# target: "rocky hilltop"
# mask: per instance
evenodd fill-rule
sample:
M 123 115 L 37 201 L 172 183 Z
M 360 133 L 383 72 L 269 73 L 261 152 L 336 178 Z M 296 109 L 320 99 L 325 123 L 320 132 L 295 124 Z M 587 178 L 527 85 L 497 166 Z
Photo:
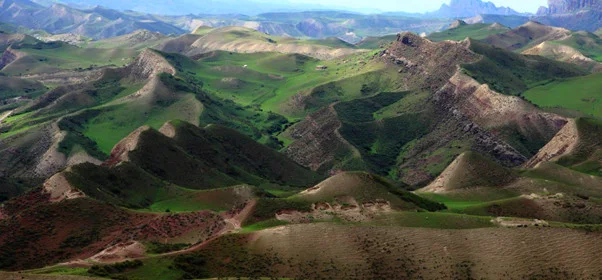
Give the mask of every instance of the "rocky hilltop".
M 600 10 L 602 7 L 602 3 L 597 0 L 548 0 L 548 7 L 541 7 L 537 14 L 540 15 L 548 15 L 561 14 L 572 13 L 580 11 L 586 9 L 593 9 Z
M 472 17 L 478 15 L 484 14 L 507 15 L 520 15 L 522 14 L 510 8 L 506 7 L 498 7 L 491 2 L 484 2 L 481 0 L 452 0 L 450 4 L 443 4 L 439 10 L 433 14 L 440 17 L 457 18 Z
M 584 30 L 592 32 L 602 27 L 602 22 L 601 18 L 602 14 L 602 2 L 597 0 L 548 0 L 548 7 L 541 7 L 534 19 L 544 24 L 561 27 L 573 30 Z

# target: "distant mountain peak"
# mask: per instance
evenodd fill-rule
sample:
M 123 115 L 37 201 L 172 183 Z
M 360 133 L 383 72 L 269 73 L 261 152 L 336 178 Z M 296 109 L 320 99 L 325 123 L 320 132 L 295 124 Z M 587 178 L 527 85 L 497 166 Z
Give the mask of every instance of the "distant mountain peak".
M 443 4 L 439 10 L 430 14 L 438 17 L 455 18 L 464 18 L 471 17 L 483 14 L 508 15 L 522 15 L 522 14 L 510 8 L 506 7 L 498 7 L 491 2 L 485 2 L 481 0 L 451 0 L 450 4 Z
M 468 24 L 465 21 L 461 20 L 457 20 L 455 21 L 450 25 L 449 29 L 457 28 Z
M 602 2 L 598 0 L 548 0 L 548 7 L 541 7 L 536 14 L 541 15 L 568 14 L 578 12 L 587 9 L 602 10 Z

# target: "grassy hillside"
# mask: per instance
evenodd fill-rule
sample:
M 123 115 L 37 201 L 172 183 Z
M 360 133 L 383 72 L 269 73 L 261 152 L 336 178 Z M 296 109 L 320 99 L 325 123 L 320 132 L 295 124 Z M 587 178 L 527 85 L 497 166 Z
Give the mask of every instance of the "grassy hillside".
M 547 26 L 537 22 L 530 21 L 516 28 L 503 33 L 492 35 L 484 39 L 483 42 L 501 48 L 512 51 L 520 51 L 547 41 L 552 41 L 563 40 L 567 38 L 571 35 L 571 31 L 562 28 Z
M 24 79 L 13 77 L 0 76 L 0 102 L 1 108 L 10 105 L 14 102 L 18 102 L 20 100 L 8 100 L 19 97 L 30 99 L 36 98 L 45 92 L 48 88 L 41 83 L 37 81 L 33 80 Z
M 428 36 L 429 39 L 435 41 L 451 40 L 456 41 L 460 41 L 469 38 L 476 40 L 484 39 L 491 35 L 507 32 L 510 29 L 506 27 L 499 24 L 490 24 L 479 23 L 475 24 L 460 24 L 459 26 L 442 31 L 433 33 Z
M 172 38 L 157 32 L 153 32 L 146 30 L 138 30 L 129 34 L 96 41 L 91 41 L 84 45 L 85 48 L 102 49 L 137 49 L 152 48 Z
M 292 54 L 300 54 L 321 59 L 330 59 L 348 55 L 354 53 L 361 52 L 361 50 L 355 50 L 355 46 L 337 38 L 328 38 L 316 40 L 299 39 L 288 36 L 275 36 L 252 29 L 244 27 L 234 26 L 228 26 L 202 32 L 202 35 L 186 35 L 167 42 L 160 49 L 169 52 L 176 52 L 192 56 L 199 55 L 217 50 L 242 53 L 273 52 Z
M 386 35 L 388 36 L 376 37 L 367 37 L 361 40 L 360 42 L 356 43 L 356 47 L 364 49 L 379 49 L 388 47 L 391 44 L 396 40 L 397 40 L 397 35 Z
M 477 153 L 472 152 L 468 152 L 461 155 L 441 174 L 439 178 L 429 185 L 426 189 L 436 192 L 441 191 L 450 191 L 480 187 L 498 187 L 503 186 L 511 182 L 517 178 L 517 174 L 510 170 L 488 159 Z
M 169 130 L 173 135 L 172 139 L 152 129 L 139 130 L 118 144 L 108 162 L 113 167 L 97 166 L 90 164 L 78 165 L 67 171 L 66 175 L 71 184 L 93 197 L 132 208 L 148 208 L 157 201 L 174 199 L 180 195 L 186 197 L 190 195 L 184 191 L 169 195 L 171 184 L 191 189 L 209 189 L 220 188 L 242 184 L 260 185 L 269 183 L 280 185 L 305 186 L 315 183 L 321 176 L 303 168 L 277 152 L 257 143 L 250 138 L 233 130 L 214 125 L 203 129 L 181 121 L 175 121 L 165 125 L 164 129 Z M 133 140 L 137 147 L 123 155 L 114 154 Z M 121 163 L 121 156 L 127 156 L 127 162 Z
M 591 170 L 599 170 L 599 165 L 590 165 L 596 160 L 584 155 L 596 154 L 598 149 L 586 144 L 582 144 L 588 152 L 577 150 L 559 161 L 564 167 L 555 163 L 543 162 L 533 169 L 517 170 L 512 171 L 496 165 L 476 154 L 464 154 L 451 164 L 433 183 L 419 191 L 420 195 L 435 201 L 445 204 L 451 212 L 473 215 L 503 217 L 534 218 L 549 221 L 583 224 L 598 224 L 602 219 L 602 207 L 598 198 L 602 196 L 602 178 L 593 176 Z M 582 161 L 586 161 L 591 169 L 589 171 L 576 168 Z M 593 125 L 591 121 L 583 120 L 580 128 Z M 595 126 L 585 128 L 584 133 L 596 130 Z M 588 139 L 585 143 L 591 143 Z
M 164 258 L 162 265 L 155 266 L 159 260 L 151 259 L 140 268 L 116 276 L 139 277 L 153 265 L 159 275 L 169 275 L 168 265 L 177 271 L 183 271 L 186 278 L 230 277 L 234 276 L 312 278 L 326 277 L 339 278 L 363 278 L 376 276 L 380 278 L 435 278 L 442 275 L 446 278 L 499 278 L 505 275 L 518 278 L 543 277 L 547 278 L 562 277 L 566 274 L 587 277 L 598 274 L 599 269 L 580 254 L 592 254 L 599 248 L 596 234 L 586 235 L 579 231 L 564 229 L 511 229 L 485 228 L 469 230 L 415 229 L 390 226 L 376 227 L 335 225 L 324 223 L 308 225 L 294 225 L 252 233 L 226 236 L 212 242 L 199 251 L 175 257 Z M 506 247 L 512 254 L 493 258 L 486 252 Z M 558 259 L 560 254 L 575 259 L 570 265 Z M 447 258 L 437 251 L 438 246 L 443 246 L 451 254 Z M 521 248 L 510 240 L 520 239 L 525 241 Z M 501 270 L 492 269 L 491 263 L 503 266 Z M 553 249 L 554 255 L 546 254 L 546 249 Z M 546 234 L 546 241 L 541 241 L 541 234 Z M 541 268 L 534 272 L 531 264 Z M 165 277 L 171 280 L 181 274 Z M 526 262 L 530 265 L 519 265 Z
M 357 148 L 361 155 L 361 159 L 366 165 L 368 169 L 382 175 L 389 175 L 405 145 L 422 137 L 430 131 L 433 119 L 427 110 L 418 113 L 410 112 L 402 114 L 397 110 L 397 115 L 380 119 L 375 118 L 375 113 L 395 104 L 415 93 L 381 93 L 373 97 L 340 103 L 334 106 L 342 123 L 340 130 L 341 135 Z
M 576 111 L 580 113 L 598 118 L 602 118 L 602 74 L 598 73 L 587 76 L 555 80 L 543 85 L 528 90 L 522 95 L 529 101 L 541 107 L 550 109 L 561 108 Z
M 484 57 L 476 63 L 464 65 L 463 66 L 467 73 L 481 83 L 487 84 L 493 89 L 501 93 L 511 95 L 519 95 L 531 88 L 548 82 L 554 79 L 573 77 L 583 75 L 586 73 L 572 65 L 536 56 L 526 56 L 506 51 L 475 41 L 471 41 L 470 49 Z
M 422 209 L 430 211 L 436 211 L 446 209 L 443 205 L 422 198 L 391 184 L 387 179 L 367 173 L 359 172 L 349 172 L 336 175 L 305 191 L 291 198 L 313 203 L 322 202 L 331 202 L 343 197 L 347 196 L 351 197 L 361 204 L 381 200 L 388 201 L 393 208 L 397 210 L 403 210 Z
M 602 134 L 602 122 L 598 119 L 581 118 L 577 120 L 577 126 L 579 133 L 579 142 L 575 150 L 566 156 L 560 159 L 558 163 L 587 174 L 598 176 L 602 176 L 602 164 L 600 161 L 602 158 L 602 146 L 599 140 Z
M 13 45 L 13 49 L 28 54 L 24 57 L 20 58 L 1 71 L 9 75 L 35 74 L 40 73 L 50 73 L 62 70 L 80 70 L 95 67 L 111 65 L 116 66 L 123 66 L 130 62 L 138 53 L 132 49 L 106 49 L 82 48 L 59 42 L 44 43 L 39 41 L 35 43 L 22 43 L 17 45 Z
M 113 204 L 135 209 L 148 208 L 153 202 L 164 199 L 161 195 L 167 193 L 167 185 L 162 181 L 152 177 L 150 174 L 132 164 L 127 163 L 113 168 L 107 168 L 88 163 L 84 163 L 73 167 L 65 173 L 67 180 L 75 187 L 81 190 L 89 196 L 98 200 L 108 202 Z
M 566 39 L 558 41 L 553 41 L 550 43 L 564 45 L 574 48 L 586 56 L 594 60 L 598 61 L 602 61 L 602 39 L 596 35 L 588 32 L 581 31 L 572 33 L 570 37 Z

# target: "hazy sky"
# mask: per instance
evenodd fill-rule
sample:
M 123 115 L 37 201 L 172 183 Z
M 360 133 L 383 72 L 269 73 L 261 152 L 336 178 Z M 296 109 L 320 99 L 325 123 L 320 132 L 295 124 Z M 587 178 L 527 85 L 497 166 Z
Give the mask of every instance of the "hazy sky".
M 347 7 L 356 9 L 360 8 L 375 9 L 385 11 L 423 12 L 436 10 L 444 3 L 449 3 L 451 0 L 289 0 L 289 2 L 296 3 L 306 3 L 319 4 L 329 6 Z M 507 6 L 521 12 L 536 12 L 540 6 L 547 6 L 547 0 L 488 0 L 499 6 Z

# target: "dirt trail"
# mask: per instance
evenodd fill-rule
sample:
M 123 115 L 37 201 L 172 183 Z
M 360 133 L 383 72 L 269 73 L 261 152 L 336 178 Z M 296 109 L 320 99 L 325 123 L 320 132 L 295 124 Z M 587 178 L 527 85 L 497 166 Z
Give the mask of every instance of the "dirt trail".
M 192 252 L 204 247 L 209 243 L 223 235 L 231 233 L 240 230 L 242 222 L 248 218 L 251 214 L 257 202 L 256 200 L 252 200 L 238 213 L 232 217 L 224 220 L 229 226 L 225 226 L 224 229 L 212 237 L 198 244 L 183 250 L 171 252 L 159 256 L 164 256 L 177 255 L 185 253 Z
M 117 244 L 106 249 L 90 258 L 92 260 L 96 262 L 105 263 L 112 263 L 121 262 L 125 261 L 129 259 L 133 259 L 143 257 L 145 253 L 145 249 L 144 245 L 139 242 L 135 241 L 126 242 Z
M 13 113 L 13 110 L 6 112 L 2 114 L 0 114 L 0 123 L 1 123 Z
M 60 264 L 63 265 L 73 267 L 89 267 L 93 265 L 90 261 L 101 262 L 105 264 L 120 262 L 130 259 L 144 259 L 147 257 L 143 255 L 144 249 L 138 241 L 131 241 L 118 244 L 105 249 L 101 252 L 86 260 L 75 260 Z M 255 199 L 246 204 L 244 208 L 239 212 L 224 219 L 227 225 L 219 232 L 213 236 L 202 242 L 186 249 L 152 256 L 155 257 L 178 255 L 198 250 L 223 235 L 231 233 L 240 230 L 242 222 L 250 216 L 256 204 Z

